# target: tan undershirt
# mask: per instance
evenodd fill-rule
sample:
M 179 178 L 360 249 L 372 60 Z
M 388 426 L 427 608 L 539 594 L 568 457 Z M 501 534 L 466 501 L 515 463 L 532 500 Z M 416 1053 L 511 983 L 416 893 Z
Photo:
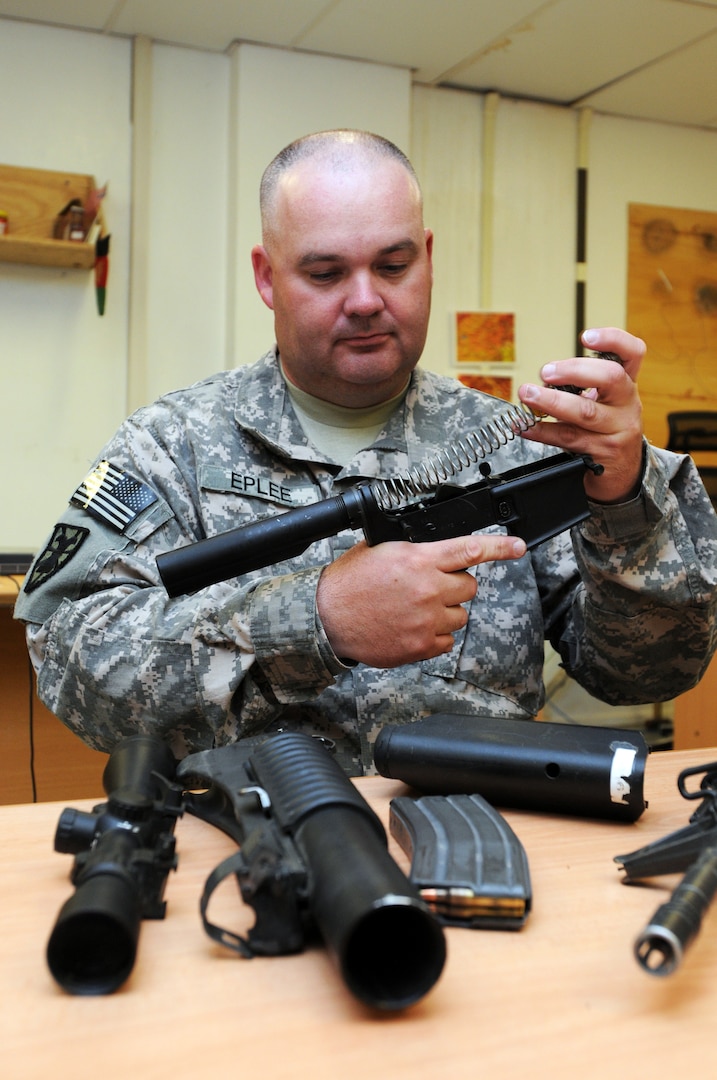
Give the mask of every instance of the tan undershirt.
M 345 466 L 359 450 L 369 447 L 383 428 L 387 420 L 405 395 L 407 386 L 397 395 L 379 405 L 360 408 L 350 408 L 334 404 L 315 397 L 295 386 L 284 376 L 287 388 L 295 411 L 305 433 L 322 453 L 341 466 Z

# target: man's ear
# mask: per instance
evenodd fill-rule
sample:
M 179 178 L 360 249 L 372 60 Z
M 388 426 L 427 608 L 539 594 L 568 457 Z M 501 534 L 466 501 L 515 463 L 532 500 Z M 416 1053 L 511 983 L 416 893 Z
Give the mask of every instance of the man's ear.
M 433 282 L 433 265 L 432 261 L 433 247 L 433 232 L 429 229 L 425 228 L 424 231 L 427 255 L 428 256 L 430 271 L 430 278 L 432 284 Z
M 251 256 L 256 287 L 264 303 L 273 311 L 273 274 L 270 260 L 265 248 L 258 244 L 252 249 Z

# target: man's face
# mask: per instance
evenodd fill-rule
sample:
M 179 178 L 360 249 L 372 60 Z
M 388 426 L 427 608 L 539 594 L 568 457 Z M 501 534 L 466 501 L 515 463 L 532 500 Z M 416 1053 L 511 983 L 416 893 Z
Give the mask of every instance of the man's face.
M 335 171 L 316 161 L 303 161 L 285 173 L 278 190 L 273 230 L 264 247 L 256 247 L 252 253 L 257 288 L 265 302 L 274 311 L 277 342 L 287 377 L 298 387 L 324 400 L 350 407 L 371 406 L 400 393 L 425 344 L 430 307 L 432 234 L 423 228 L 419 196 L 408 172 L 397 161 L 386 159 L 369 165 L 358 159 L 350 169 Z

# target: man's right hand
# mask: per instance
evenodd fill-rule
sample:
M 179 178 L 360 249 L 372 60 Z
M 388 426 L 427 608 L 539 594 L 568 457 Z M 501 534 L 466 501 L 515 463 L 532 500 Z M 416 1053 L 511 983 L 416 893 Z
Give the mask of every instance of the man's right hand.
M 466 571 L 469 567 L 488 561 L 520 558 L 526 551 L 525 541 L 517 537 L 479 534 L 428 543 L 389 542 L 370 547 L 362 541 L 325 568 L 320 577 L 317 594 L 318 613 L 336 656 L 381 668 L 390 668 L 430 658 L 450 651 L 454 644 L 453 634 L 465 626 L 468 616 L 463 604 L 473 600 L 477 589 L 476 579 Z

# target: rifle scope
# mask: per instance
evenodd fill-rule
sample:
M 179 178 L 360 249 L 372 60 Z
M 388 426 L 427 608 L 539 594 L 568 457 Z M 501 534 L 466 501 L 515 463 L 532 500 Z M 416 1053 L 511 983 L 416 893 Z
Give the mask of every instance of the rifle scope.
M 47 962 L 54 979 L 68 992 L 79 995 L 106 994 L 120 988 L 133 969 L 142 918 L 163 918 L 167 906 L 161 898 L 168 871 L 176 867 L 173 831 L 182 791 L 173 792 L 162 779 L 174 777 L 177 762 L 166 743 L 151 735 L 135 735 L 121 741 L 110 756 L 102 778 L 109 798 L 89 813 L 66 807 L 60 816 L 55 837 L 55 851 L 76 855 L 71 878 L 76 888 L 59 913 L 47 945 Z

